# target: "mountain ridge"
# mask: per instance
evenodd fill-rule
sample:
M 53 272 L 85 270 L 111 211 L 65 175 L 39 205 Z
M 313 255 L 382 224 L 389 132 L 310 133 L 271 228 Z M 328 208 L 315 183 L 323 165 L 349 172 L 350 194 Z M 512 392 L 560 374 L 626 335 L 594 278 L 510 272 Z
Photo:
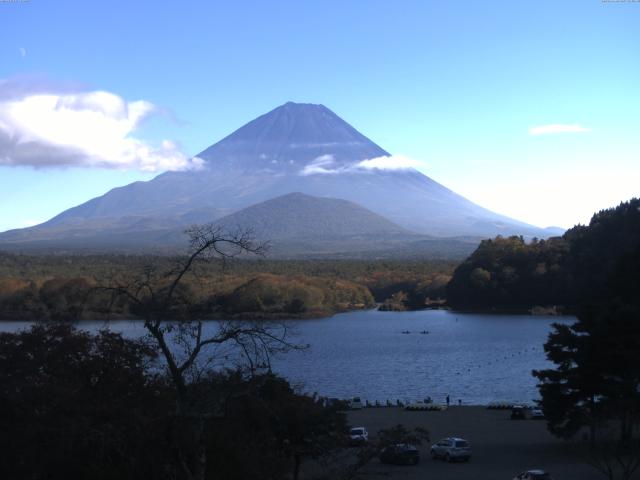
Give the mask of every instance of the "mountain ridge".
M 250 206 L 217 220 L 216 224 L 230 228 L 251 229 L 258 238 L 278 239 L 305 238 L 313 239 L 360 235 L 416 235 L 411 232 L 353 202 L 339 199 L 314 197 L 300 192 L 294 192 Z

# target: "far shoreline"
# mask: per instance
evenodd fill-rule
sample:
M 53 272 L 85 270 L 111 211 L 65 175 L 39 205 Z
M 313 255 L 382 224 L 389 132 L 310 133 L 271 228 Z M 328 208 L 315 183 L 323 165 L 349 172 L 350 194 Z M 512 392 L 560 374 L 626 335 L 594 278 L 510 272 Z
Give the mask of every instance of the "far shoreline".
M 248 312 L 232 314 L 211 315 L 185 320 L 166 319 L 167 322 L 194 321 L 255 321 L 259 320 L 271 322 L 297 320 L 321 320 L 330 318 L 343 313 L 361 312 L 404 313 L 427 311 L 448 311 L 454 314 L 481 315 L 493 315 L 504 316 L 513 315 L 546 317 L 551 316 L 560 317 L 570 317 L 575 316 L 574 312 L 556 307 L 517 307 L 509 308 L 501 307 L 479 308 L 456 308 L 445 304 L 437 306 L 428 306 L 424 308 L 388 309 L 381 308 L 383 303 L 377 303 L 375 307 L 370 308 L 364 307 L 348 308 L 331 311 L 312 311 L 294 314 L 285 312 L 266 313 L 262 312 Z M 127 315 L 111 315 L 107 317 L 46 319 L 30 319 L 20 318 L 14 319 L 0 318 L 0 323 L 10 322 L 33 323 L 53 323 L 58 322 L 67 323 L 125 321 L 144 321 L 144 318 Z

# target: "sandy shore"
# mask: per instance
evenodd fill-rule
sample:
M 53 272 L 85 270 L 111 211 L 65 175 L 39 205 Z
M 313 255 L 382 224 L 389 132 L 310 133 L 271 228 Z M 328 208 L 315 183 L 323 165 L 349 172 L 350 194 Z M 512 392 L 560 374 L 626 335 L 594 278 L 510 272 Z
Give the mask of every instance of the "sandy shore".
M 441 412 L 410 412 L 397 407 L 383 408 L 371 408 L 348 412 L 349 423 L 354 426 L 365 426 L 373 436 L 378 430 L 400 424 L 410 428 L 421 427 L 429 430 L 432 443 L 446 436 L 457 436 L 467 439 L 472 445 L 473 457 L 470 462 L 449 464 L 445 462 L 430 460 L 428 444 L 421 447 L 421 463 L 416 466 L 393 466 L 380 464 L 376 458 L 363 472 L 362 479 L 373 479 L 378 478 L 456 480 L 511 479 L 523 470 L 541 468 L 550 472 L 555 480 L 594 480 L 603 478 L 595 469 L 584 462 L 584 458 L 573 445 L 555 438 L 547 432 L 545 422 L 537 420 L 510 420 L 508 410 L 488 410 L 483 407 L 457 406 Z

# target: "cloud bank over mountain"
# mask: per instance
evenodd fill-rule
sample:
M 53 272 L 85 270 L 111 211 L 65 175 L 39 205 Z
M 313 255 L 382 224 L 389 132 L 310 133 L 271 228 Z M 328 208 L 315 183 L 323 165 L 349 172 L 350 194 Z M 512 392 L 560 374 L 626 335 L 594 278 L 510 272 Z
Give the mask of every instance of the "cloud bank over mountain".
M 154 145 L 134 135 L 143 121 L 159 113 L 159 108 L 146 100 L 128 101 L 116 94 L 104 91 L 72 91 L 32 84 L 21 85 L 14 81 L 0 81 L 0 90 L 5 90 L 0 97 L 0 165 L 11 166 L 29 166 L 37 168 L 62 167 L 67 166 L 130 169 L 145 171 L 190 170 L 201 168 L 202 162 L 198 157 L 190 158 L 182 152 L 178 145 L 170 140 L 162 140 L 159 145 Z
M 385 155 L 359 161 L 350 165 L 341 165 L 337 164 L 334 156 L 330 154 L 324 154 L 314 159 L 299 172 L 303 176 L 314 175 L 352 173 L 364 172 L 374 170 L 395 171 L 417 169 L 427 165 L 423 162 L 399 155 Z

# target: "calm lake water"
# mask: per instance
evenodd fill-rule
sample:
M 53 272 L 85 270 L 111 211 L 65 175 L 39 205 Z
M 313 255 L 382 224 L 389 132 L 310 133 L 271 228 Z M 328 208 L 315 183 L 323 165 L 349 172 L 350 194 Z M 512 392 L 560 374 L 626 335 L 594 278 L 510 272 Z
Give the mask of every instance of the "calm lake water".
M 400 399 L 413 401 L 431 396 L 436 403 L 443 403 L 447 393 L 456 404 L 459 398 L 465 404 L 485 404 L 497 400 L 529 403 L 539 396 L 530 370 L 549 367 L 542 348 L 553 322 L 572 323 L 575 318 L 517 315 L 466 314 L 441 310 L 429 310 L 413 312 L 393 312 L 363 311 L 346 313 L 323 319 L 288 321 L 297 343 L 310 345 L 309 350 L 293 352 L 274 358 L 272 368 L 306 392 L 341 398 L 359 396 L 372 402 Z M 116 321 L 108 325 L 114 330 L 122 331 L 129 337 L 145 333 L 140 322 Z M 0 322 L 0 331 L 14 331 L 26 325 L 19 322 Z M 92 330 L 104 327 L 104 322 L 81 322 L 82 327 Z

